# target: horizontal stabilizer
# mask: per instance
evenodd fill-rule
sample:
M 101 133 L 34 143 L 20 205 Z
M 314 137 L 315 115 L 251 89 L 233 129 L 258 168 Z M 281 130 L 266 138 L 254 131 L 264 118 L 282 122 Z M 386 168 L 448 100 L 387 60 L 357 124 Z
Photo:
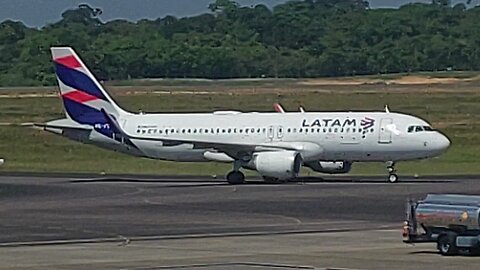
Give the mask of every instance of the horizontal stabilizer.
M 93 129 L 91 126 L 78 124 L 77 122 L 73 121 L 70 119 L 60 119 L 56 120 L 50 121 L 46 123 L 34 123 L 33 125 L 34 127 L 38 127 L 44 129 L 50 128 L 59 129 L 68 129 L 83 130 L 88 131 Z

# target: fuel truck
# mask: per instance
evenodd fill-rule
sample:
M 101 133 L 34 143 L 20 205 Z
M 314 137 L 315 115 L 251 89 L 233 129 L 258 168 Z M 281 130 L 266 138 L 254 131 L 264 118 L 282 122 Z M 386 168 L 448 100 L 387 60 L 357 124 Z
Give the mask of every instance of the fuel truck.
M 438 251 L 445 256 L 466 252 L 478 254 L 480 251 L 480 196 L 472 195 L 440 194 L 429 194 L 423 201 L 407 201 L 406 218 L 403 227 L 403 242 L 408 243 L 422 243 L 429 242 L 436 243 Z

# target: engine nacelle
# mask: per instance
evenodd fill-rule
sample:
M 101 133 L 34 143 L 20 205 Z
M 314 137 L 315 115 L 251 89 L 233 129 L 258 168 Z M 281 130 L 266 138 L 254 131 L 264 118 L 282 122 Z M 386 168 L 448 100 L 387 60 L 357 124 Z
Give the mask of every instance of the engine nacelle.
M 300 154 L 294 151 L 276 151 L 274 152 L 262 152 L 255 154 L 252 160 L 253 164 L 253 168 L 259 172 L 262 176 L 276 178 L 282 180 L 293 178 L 297 176 L 300 170 L 302 163 L 302 159 Z
M 352 162 L 344 161 L 316 161 L 312 162 L 309 162 L 304 165 L 306 166 L 317 172 L 331 174 L 337 174 L 348 173 L 351 169 Z

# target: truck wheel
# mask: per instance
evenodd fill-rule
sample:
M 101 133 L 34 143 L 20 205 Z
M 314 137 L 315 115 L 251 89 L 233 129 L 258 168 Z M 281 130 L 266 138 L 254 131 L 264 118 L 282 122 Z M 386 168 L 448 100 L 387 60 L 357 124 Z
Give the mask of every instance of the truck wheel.
M 449 256 L 457 254 L 458 250 L 456 246 L 456 235 L 452 234 L 445 234 L 447 235 L 442 235 L 438 237 L 437 243 L 437 247 L 440 253 L 445 256 Z

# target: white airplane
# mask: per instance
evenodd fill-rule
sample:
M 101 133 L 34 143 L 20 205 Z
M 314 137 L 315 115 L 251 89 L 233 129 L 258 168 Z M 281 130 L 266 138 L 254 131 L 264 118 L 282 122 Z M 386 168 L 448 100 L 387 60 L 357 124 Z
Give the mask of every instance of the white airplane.
M 302 112 L 267 113 L 228 111 L 219 111 L 211 113 L 167 114 L 136 114 L 125 111 L 119 107 L 87 68 L 71 47 L 53 47 L 52 51 L 61 97 L 66 113 L 66 118 L 38 125 L 51 132 L 82 142 L 140 157 L 174 161 L 205 161 L 228 162 L 233 163 L 233 170 L 226 175 L 227 181 L 232 184 L 244 183 L 245 177 L 241 169 L 255 169 L 266 181 L 295 179 L 303 165 L 321 173 L 348 173 L 353 162 L 386 162 L 389 172 L 388 182 L 396 182 L 398 178 L 394 166 L 397 161 L 424 159 L 440 155 L 449 147 L 450 142 L 446 136 L 432 128 L 427 122 L 415 116 L 388 112 Z

